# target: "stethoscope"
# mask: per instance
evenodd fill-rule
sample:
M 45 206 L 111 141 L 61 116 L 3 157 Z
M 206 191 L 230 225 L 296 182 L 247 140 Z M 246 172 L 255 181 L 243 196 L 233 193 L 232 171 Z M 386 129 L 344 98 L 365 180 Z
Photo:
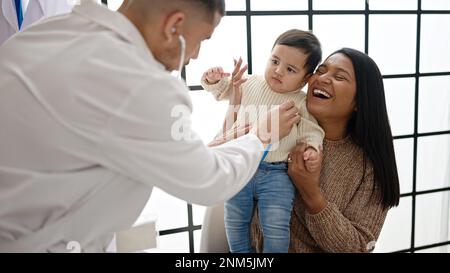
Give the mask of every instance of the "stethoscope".
M 178 69 L 178 73 L 177 78 L 180 79 L 182 78 L 182 68 L 183 70 L 185 56 L 186 42 L 183 36 L 180 34 L 178 37 L 180 44 L 180 59 Z M 175 33 L 176 31 L 176 27 L 172 28 L 172 33 Z
M 182 70 L 184 65 L 185 53 L 186 43 L 184 37 L 181 35 L 179 35 L 180 49 L 180 60 L 178 72 L 178 79 L 181 79 L 182 77 Z

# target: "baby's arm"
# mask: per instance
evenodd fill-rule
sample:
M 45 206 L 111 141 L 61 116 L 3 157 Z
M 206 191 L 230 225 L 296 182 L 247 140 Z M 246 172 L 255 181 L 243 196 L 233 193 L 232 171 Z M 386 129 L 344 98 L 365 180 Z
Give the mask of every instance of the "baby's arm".
M 319 154 L 322 146 L 324 135 L 324 131 L 318 124 L 315 118 L 307 111 L 306 104 L 306 95 L 304 95 L 300 103 L 299 108 L 299 113 L 301 117 L 301 120 L 298 126 L 298 139 L 306 143 L 308 147 L 304 153 L 303 157 L 305 164 L 306 169 L 310 172 L 316 172 L 320 165 L 320 159 Z
M 246 70 L 247 71 L 248 66 L 244 65 L 241 69 L 242 62 L 243 62 L 241 57 L 238 61 L 234 60 L 234 69 L 232 73 L 225 73 L 222 67 L 215 67 L 211 68 L 204 72 L 201 80 L 201 84 L 204 89 L 211 92 L 217 100 L 229 99 L 231 105 L 239 105 L 241 101 L 240 87 L 247 79 L 242 77 Z M 229 77 L 231 74 L 231 78 Z
M 297 133 L 298 139 L 306 143 L 309 147 L 313 147 L 317 153 L 320 148 L 318 148 L 322 145 L 325 134 L 322 128 L 318 124 L 315 118 L 307 111 L 306 104 L 306 95 L 303 94 L 303 97 L 300 102 L 298 107 L 299 109 L 299 115 L 301 116 L 301 120 L 297 127 L 298 131 Z
M 231 87 L 232 87 L 230 79 L 229 80 L 230 73 L 224 72 L 222 67 L 214 67 L 210 68 L 203 73 L 201 80 L 201 84 L 203 88 L 207 91 L 211 92 L 217 100 L 228 99 L 231 93 Z
M 212 85 L 216 84 L 222 79 L 226 77 L 230 76 L 230 73 L 225 73 L 222 67 L 213 67 L 204 72 L 203 77 L 202 75 L 202 80 L 205 80 L 205 84 L 206 82 L 208 85 Z

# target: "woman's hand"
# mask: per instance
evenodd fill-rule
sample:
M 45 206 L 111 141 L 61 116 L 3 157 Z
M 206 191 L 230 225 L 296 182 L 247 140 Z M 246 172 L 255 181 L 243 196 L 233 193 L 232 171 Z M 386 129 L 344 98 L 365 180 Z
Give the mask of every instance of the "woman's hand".
M 319 154 L 319 167 L 313 172 L 308 171 L 305 165 L 305 152 L 307 149 L 307 144 L 301 141 L 288 156 L 288 174 L 299 192 L 310 214 L 314 214 L 318 213 L 326 207 L 327 202 L 322 193 L 320 187 L 320 173 L 323 156 L 322 149 Z

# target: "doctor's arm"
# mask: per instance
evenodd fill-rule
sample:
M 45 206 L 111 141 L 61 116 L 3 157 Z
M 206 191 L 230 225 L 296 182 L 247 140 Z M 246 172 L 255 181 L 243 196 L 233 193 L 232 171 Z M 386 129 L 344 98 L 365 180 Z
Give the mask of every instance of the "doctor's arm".
M 211 148 L 207 147 L 191 129 L 191 103 L 187 89 L 181 82 L 165 80 L 144 84 L 145 89 L 132 91 L 120 107 L 114 111 L 107 126 L 103 130 L 100 144 L 102 155 L 102 164 L 116 172 L 138 182 L 158 187 L 170 194 L 190 202 L 203 205 L 211 205 L 229 199 L 239 191 L 250 179 L 256 170 L 265 147 L 257 136 L 258 132 L 252 133 L 217 147 Z M 287 116 L 291 114 L 293 110 L 291 106 L 290 112 L 285 111 Z M 293 124 L 295 120 L 291 118 Z
M 235 195 L 251 178 L 256 170 L 262 155 L 264 148 L 262 141 L 267 137 L 266 133 L 257 131 L 258 125 L 247 135 L 241 137 L 219 146 L 212 148 L 207 147 L 191 129 L 191 103 L 187 89 L 180 81 L 164 80 L 142 85 L 147 88 L 131 92 L 129 96 L 114 113 L 102 134 L 101 145 L 105 165 L 116 172 L 138 182 L 157 187 L 172 195 L 189 202 L 204 205 L 211 205 L 228 199 Z M 297 110 L 293 103 L 280 106 L 279 123 L 285 126 L 272 129 L 283 135 L 288 133 L 294 123 L 298 122 Z

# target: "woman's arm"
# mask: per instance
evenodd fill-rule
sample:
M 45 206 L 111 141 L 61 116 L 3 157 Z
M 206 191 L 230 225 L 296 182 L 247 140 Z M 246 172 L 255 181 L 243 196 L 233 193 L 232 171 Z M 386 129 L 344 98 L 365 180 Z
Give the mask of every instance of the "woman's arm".
M 378 237 L 384 222 L 387 212 L 380 203 L 378 198 L 379 191 L 375 191 L 372 196 L 373 178 L 373 173 L 369 172 L 346 208 L 342 211 L 333 203 L 326 200 L 319 187 L 319 174 L 310 174 L 305 170 L 302 158 L 302 150 L 305 146 L 300 145 L 294 152 L 290 154 L 291 160 L 288 173 L 296 186 L 307 208 L 305 215 L 305 219 L 306 225 L 310 233 L 320 248 L 327 252 L 368 252 L 372 250 Z
M 372 251 L 380 233 L 387 213 L 387 209 L 383 209 L 382 205 L 375 198 L 371 199 L 371 190 L 367 186 L 372 183 L 365 182 L 342 213 L 334 203 L 328 202 L 326 207 L 317 214 L 306 213 L 305 218 L 306 225 L 312 236 L 320 247 L 325 251 L 330 252 L 368 252 Z

